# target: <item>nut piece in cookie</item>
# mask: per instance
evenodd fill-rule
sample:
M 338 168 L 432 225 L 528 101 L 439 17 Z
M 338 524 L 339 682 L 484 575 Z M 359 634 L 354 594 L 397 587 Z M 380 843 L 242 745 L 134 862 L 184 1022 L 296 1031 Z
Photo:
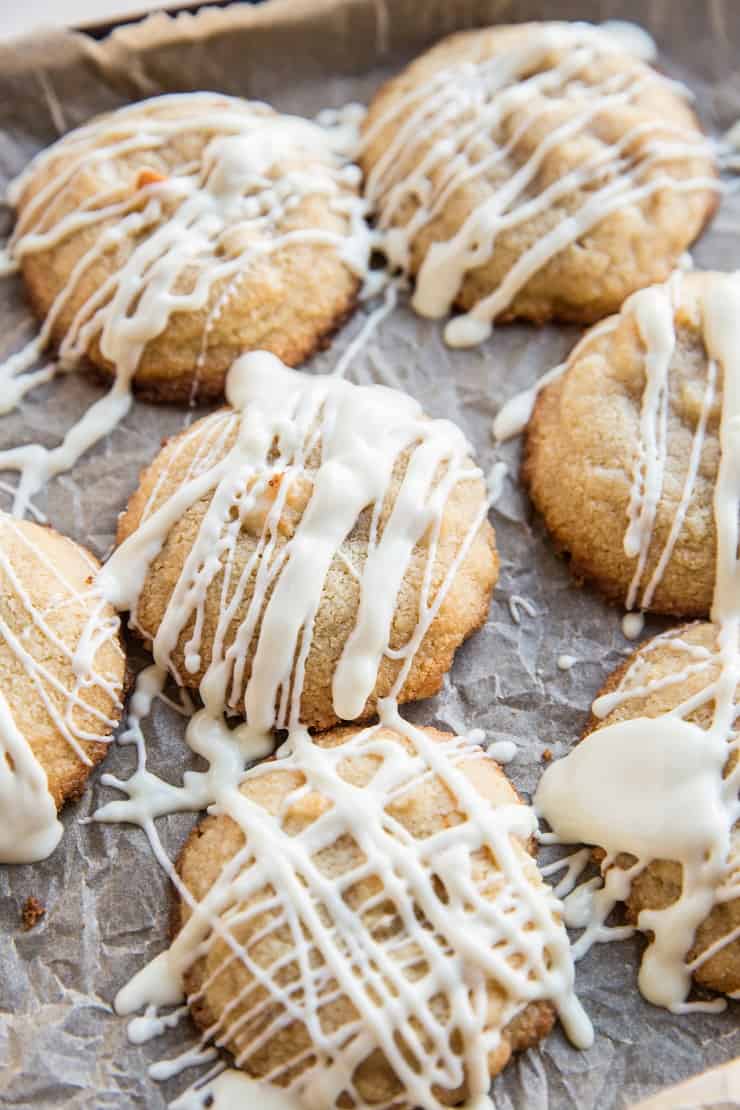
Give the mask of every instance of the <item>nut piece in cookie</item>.
M 95 119 L 39 155 L 10 191 L 19 222 L 9 248 L 20 265 L 31 302 L 69 365 L 86 356 L 104 375 L 123 378 L 152 400 L 176 401 L 223 396 L 224 377 L 233 360 L 246 349 L 269 349 L 293 366 L 308 357 L 352 310 L 367 255 L 367 233 L 359 191 L 359 169 L 349 164 L 333 132 L 310 121 L 280 114 L 266 106 L 208 92 L 154 98 Z
M 487 337 L 494 322 L 523 318 L 539 323 L 552 319 L 589 324 L 617 310 L 630 292 L 668 277 L 716 207 L 715 159 L 686 98 L 650 66 L 624 52 L 608 32 L 581 24 L 533 23 L 459 33 L 441 41 L 379 90 L 363 124 L 362 164 L 366 195 L 386 236 L 385 249 L 392 262 L 417 279 L 413 305 L 423 316 L 442 317 L 454 306 L 466 314 L 448 323 L 445 334 L 451 346 L 469 346 Z
M 571 355 L 564 374 L 541 390 L 528 427 L 523 475 L 533 501 L 557 546 L 569 555 L 574 575 L 594 582 L 609 599 L 635 608 L 686 617 L 705 617 L 710 611 L 715 583 L 716 533 L 713 508 L 720 453 L 720 421 L 723 405 L 723 370 L 707 354 L 704 299 L 719 277 L 710 273 L 676 273 L 666 284 L 640 291 L 626 302 L 619 315 L 592 328 Z
M 125 586 L 135 579 L 144 584 L 122 603 L 131 610 L 133 627 L 155 648 L 155 658 L 183 685 L 199 689 L 209 705 L 244 716 L 254 728 L 329 727 L 339 720 L 362 720 L 375 714 L 379 699 L 393 695 L 406 702 L 435 694 L 461 642 L 484 623 L 499 567 L 482 474 L 469 458 L 470 447 L 460 430 L 448 421 L 429 419 L 410 396 L 381 386 L 362 387 L 327 376 L 315 377 L 287 369 L 270 355 L 253 353 L 238 360 L 229 377 L 229 396 L 236 407 L 215 412 L 169 441 L 144 474 L 120 521 L 111 574 Z M 147 538 L 155 537 L 156 554 L 147 562 Z
M 513 1054 L 546 1037 L 554 1021 L 553 986 L 563 974 L 561 999 L 573 996 L 570 949 L 552 897 L 528 851 L 528 835 L 510 817 L 527 813 L 500 767 L 469 741 L 430 729 L 419 729 L 399 723 L 399 727 L 339 728 L 315 738 L 300 737 L 290 756 L 252 768 L 227 811 L 205 819 L 193 832 L 180 857 L 178 872 L 200 911 L 193 916 L 191 900 L 178 900 L 172 966 L 185 967 L 185 984 L 194 1020 L 233 1055 L 238 1066 L 327 1108 L 379 1104 L 405 1110 L 452 1105 L 483 1092 Z
M 126 666 L 119 636 L 119 620 L 92 584 L 99 563 L 84 548 L 49 528 L 0 514 L 0 766 L 0 794 L 4 823 L 0 833 L 0 859 L 4 862 L 31 862 L 49 855 L 62 833 L 55 816 L 65 801 L 79 796 L 92 769 L 101 761 L 120 718 Z

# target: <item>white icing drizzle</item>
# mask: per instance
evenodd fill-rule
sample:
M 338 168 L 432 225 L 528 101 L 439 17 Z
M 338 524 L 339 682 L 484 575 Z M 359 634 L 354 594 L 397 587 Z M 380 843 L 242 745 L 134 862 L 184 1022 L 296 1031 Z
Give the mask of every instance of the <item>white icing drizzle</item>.
M 521 622 L 521 610 L 529 616 L 533 618 L 537 616 L 537 609 L 533 602 L 529 599 L 512 593 L 508 600 L 508 605 L 511 618 L 514 624 L 519 625 Z
M 225 288 L 206 318 L 197 369 L 203 368 L 211 329 L 259 256 L 299 242 L 327 246 L 362 278 L 366 273 L 371 237 L 364 218 L 365 202 L 353 192 L 360 170 L 347 161 L 347 147 L 357 128 L 357 111 L 327 115 L 322 126 L 299 118 L 263 112 L 261 107 L 213 94 L 186 94 L 158 98 L 161 107 L 191 105 L 190 116 L 141 116 L 141 105 L 129 106 L 76 130 L 38 155 L 8 190 L 9 201 L 16 206 L 34 175 L 47 170 L 52 176 L 24 208 L 5 255 L 15 265 L 29 255 L 57 245 L 82 228 L 104 226 L 94 243 L 80 258 L 47 315 L 39 335 L 0 368 L 4 412 L 15 405 L 29 389 L 53 376 L 54 368 L 30 369 L 49 343 L 54 325 L 94 265 L 117 252 L 120 263 L 80 307 L 60 343 L 59 361 L 66 370 L 77 365 L 95 340 L 117 375 L 109 392 L 89 409 L 56 449 L 30 445 L 0 452 L 0 468 L 20 472 L 13 512 L 22 516 L 33 497 L 51 477 L 69 469 L 83 453 L 115 428 L 131 406 L 131 384 L 147 344 L 163 332 L 173 313 L 204 310 L 216 282 Z M 56 217 L 57 208 L 82 171 L 94 166 L 103 178 L 108 163 L 126 152 L 156 152 L 181 135 L 205 133 L 210 136 L 199 162 L 179 165 L 166 179 L 141 169 L 135 179 L 104 189 L 81 208 Z M 322 194 L 347 225 L 344 233 L 315 228 L 284 230 L 285 219 L 305 198 Z M 291 170 L 274 179 L 269 174 L 276 163 L 301 153 L 321 165 L 321 171 Z M 195 275 L 185 292 L 178 281 L 186 271 Z M 66 168 L 54 172 L 54 159 L 66 157 Z
M 566 362 L 559 364 L 543 374 L 533 386 L 515 395 L 506 402 L 499 411 L 492 424 L 492 435 L 498 445 L 523 433 L 532 415 L 538 395 L 546 386 L 562 377 L 572 363 L 586 353 L 587 348 L 598 340 L 616 329 L 618 325 L 618 316 L 608 318 L 592 328 L 582 337 L 571 352 Z
M 653 62 L 657 57 L 658 50 L 655 41 L 645 28 L 633 22 L 619 19 L 603 21 L 598 28 L 612 37 L 620 49 L 631 56 L 647 63 Z
M 488 744 L 486 748 L 487 754 L 497 761 L 498 763 L 503 765 L 507 764 L 515 759 L 517 754 L 517 746 L 515 742 L 511 740 L 499 740 Z
M 426 252 L 416 276 L 413 306 L 420 315 L 437 318 L 449 314 L 468 272 L 489 262 L 501 232 L 520 225 L 583 188 L 587 195 L 575 212 L 559 221 L 520 256 L 497 288 L 445 326 L 445 339 L 452 347 L 477 345 L 490 335 L 494 320 L 507 310 L 526 283 L 558 254 L 616 210 L 641 202 L 663 189 L 688 193 L 722 188 L 711 174 L 680 179 L 660 168 L 666 162 L 717 155 L 709 141 L 692 131 L 662 122 L 636 124 L 620 140 L 597 151 L 582 164 L 532 195 L 532 185 L 547 155 L 562 143 L 583 131 L 606 109 L 631 104 L 647 85 L 666 80 L 651 71 L 609 76 L 600 86 L 584 87 L 581 73 L 601 55 L 621 49 L 615 36 L 584 24 L 550 24 L 529 31 L 526 44 L 480 62 L 463 62 L 437 72 L 426 82 L 398 98 L 374 120 L 361 140 L 365 150 L 394 119 L 409 111 L 367 177 L 366 192 L 384 233 L 383 248 L 391 264 L 407 271 L 417 236 L 429 226 L 455 191 L 486 172 L 509 155 L 540 114 L 528 116 L 508 142 L 499 148 L 490 142 L 491 131 L 536 93 L 578 98 L 583 109 L 545 134 L 530 156 L 472 211 L 451 239 L 434 241 Z M 558 63 L 525 78 L 532 68 L 546 61 L 550 51 L 567 47 Z M 404 226 L 392 226 L 402 204 L 414 202 L 415 212 Z M 474 162 L 470 152 L 482 144 L 490 145 L 490 153 Z
M 67 579 L 63 572 L 35 542 L 28 526 L 20 525 L 5 514 L 0 514 L 0 534 L 22 549 L 22 568 L 4 543 L 0 542 L 0 572 L 6 589 L 28 622 L 20 634 L 0 615 L 0 640 L 13 654 L 25 671 L 29 699 L 37 698 L 52 727 L 61 735 L 82 763 L 91 766 L 83 745 L 86 740 L 106 740 L 117 724 L 90 703 L 90 694 L 102 690 L 110 699 L 112 708 L 120 707 L 121 683 L 97 669 L 96 659 L 101 646 L 117 637 L 118 620 L 105 613 L 106 604 L 94 586 L 82 592 Z M 28 738 L 19 728 L 5 694 L 0 693 L 0 863 L 32 863 L 50 856 L 63 832 L 45 772 Z M 41 609 L 34 604 L 28 585 L 28 563 L 52 574 L 59 588 L 54 603 Z M 71 605 L 85 608 L 79 640 L 72 646 L 59 635 L 50 619 L 56 609 Z M 51 651 L 68 661 L 73 679 L 68 687 L 52 665 L 44 662 Z M 78 719 L 81 713 L 101 723 L 100 733 L 86 731 Z M 31 644 L 31 635 L 42 637 L 43 651 Z
M 629 929 L 615 930 L 604 923 L 615 904 L 627 898 L 632 881 L 652 860 L 671 860 L 682 864 L 682 888 L 678 899 L 661 910 L 642 910 L 637 927 L 652 936 L 642 961 L 639 982 L 646 999 L 675 1011 L 724 1007 L 723 999 L 704 1004 L 686 1002 L 693 970 L 736 938 L 737 931 L 723 937 L 691 964 L 686 961 L 697 929 L 717 903 L 740 897 L 733 835 L 740 813 L 740 763 L 730 770 L 728 759 L 740 744 L 735 728 L 740 667 L 740 563 L 738 559 L 738 522 L 740 502 L 740 275 L 708 275 L 702 298 L 704 338 L 710 364 L 722 375 L 721 455 L 714 496 L 714 515 L 717 534 L 716 580 L 712 615 L 717 631 L 714 651 L 686 643 L 675 633 L 663 634 L 642 650 L 615 692 L 596 699 L 593 713 L 603 717 L 631 699 L 683 682 L 689 675 L 707 672 L 706 686 L 661 717 L 626 719 L 600 728 L 544 773 L 535 798 L 536 809 L 548 821 L 558 842 L 596 844 L 605 849 L 601 885 L 590 880 L 566 898 L 566 920 L 585 930 L 575 947 L 577 957 L 595 942 L 629 934 Z M 660 427 L 666 363 L 674 342 L 669 288 L 641 299 L 639 320 L 654 349 L 648 359 L 652 377 L 648 389 L 653 415 L 643 407 L 644 434 L 651 447 L 641 460 L 640 502 L 633 505 L 633 520 L 648 514 L 661 478 L 647 472 L 661 465 Z M 689 660 L 675 673 L 661 679 L 641 681 L 651 653 L 658 646 L 667 646 Z M 703 705 L 713 705 L 711 725 L 705 730 L 686 718 Z M 613 864 L 619 853 L 629 853 L 636 860 L 627 870 Z M 638 533 L 631 544 L 635 553 L 643 547 Z
M 624 538 L 625 555 L 637 560 L 626 601 L 628 611 L 634 607 L 649 555 L 658 505 L 662 494 L 667 452 L 669 397 L 668 376 L 676 345 L 674 318 L 681 296 L 681 271 L 676 271 L 666 285 L 654 286 L 636 293 L 626 302 L 623 312 L 633 316 L 645 348 L 644 370 L 645 378 L 640 419 L 640 434 L 627 512 L 628 525 Z M 675 515 L 671 531 L 655 571 L 642 596 L 641 608 L 648 608 L 672 552 L 686 513 L 699 463 L 706 421 L 713 391 L 709 387 L 694 439 L 681 501 Z M 710 383 L 715 372 L 710 368 Z
M 0 692 L 0 810 L 3 815 L 3 827 L 0 831 L 0 863 L 27 863 L 45 859 L 53 852 L 62 836 L 63 828 L 57 817 L 56 805 L 49 791 L 46 773 L 34 754 L 29 742 L 17 727 L 4 696 Z
M 139 527 L 116 551 L 98 578 L 105 595 L 136 618 L 137 599 L 147 572 L 174 521 L 203 495 L 211 500 L 153 644 L 155 664 L 139 678 L 127 736 L 139 750 L 137 770 L 127 782 L 106 778 L 128 797 L 108 803 L 96 817 L 139 823 L 193 916 L 171 946 L 123 988 L 115 1003 L 120 1014 L 145 1010 L 132 1029 L 138 1042 L 162 1030 L 161 1006 L 182 1007 L 184 973 L 213 937 L 225 938 L 233 958 L 254 969 L 250 953 L 233 940 L 226 908 L 264 886 L 267 873 L 282 910 L 274 920 L 302 922 L 294 932 L 302 992 L 279 986 L 276 968 L 266 970 L 270 992 L 282 1007 L 271 1028 L 277 1030 L 299 1013 L 309 1029 L 319 1063 L 297 1078 L 290 1090 L 306 1106 L 326 1110 L 351 1085 L 355 1067 L 378 1045 L 402 1082 L 409 1105 L 440 1106 L 432 1088 L 469 1085 L 472 1106 L 484 1107 L 489 1078 L 487 1059 L 505 1024 L 533 998 L 552 998 L 574 1040 L 589 1044 L 591 1028 L 575 997 L 569 945 L 550 888 L 531 885 L 518 850 L 536 828 L 531 808 L 519 804 L 492 809 L 457 767 L 462 760 L 489 758 L 470 738 L 453 737 L 440 743 L 400 718 L 397 702 L 410 665 L 487 513 L 483 502 L 440 589 L 432 596 L 432 571 L 444 507 L 457 482 L 481 478 L 462 433 L 447 421 L 426 419 L 413 399 L 380 386 L 359 387 L 330 376 L 314 378 L 288 369 L 266 352 L 240 358 L 230 372 L 226 391 L 235 413 L 214 415 L 184 483 L 161 505 L 153 491 Z M 187 725 L 186 742 L 208 762 L 208 771 L 186 773 L 182 786 L 168 786 L 147 770 L 141 721 L 162 685 L 183 627 L 194 628 L 186 656 L 200 658 L 205 592 L 217 569 L 216 549 L 227 568 L 237 529 L 272 475 L 285 475 L 262 531 L 254 597 L 231 648 L 223 648 L 233 599 L 225 592 L 211 660 L 199 687 L 204 706 Z M 391 695 L 380 704 L 381 724 L 403 735 L 410 754 L 372 725 L 335 750 L 318 747 L 302 726 L 300 714 L 303 670 L 326 571 L 361 512 L 371 505 L 374 519 L 367 559 L 355 569 L 361 593 L 356 620 L 333 677 L 333 702 L 338 715 L 350 720 L 360 714 L 373 688 L 383 654 L 399 664 Z M 429 972 L 408 980 L 390 950 L 350 911 L 339 886 L 321 878 L 312 857 L 346 831 L 358 840 L 396 908 L 408 937 L 421 947 Z M 229 864 L 203 901 L 195 905 L 159 842 L 154 819 L 168 811 L 209 806 L 232 817 L 244 829 L 249 847 Z M 246 776 L 258 778 L 277 768 L 299 768 L 311 786 L 332 801 L 331 809 L 296 838 L 239 790 L 248 762 L 265 754 L 276 725 L 290 729 L 278 763 L 253 766 Z M 419 841 L 390 827 L 383 815 L 390 800 L 424 775 L 437 775 L 447 784 L 467 819 L 436 837 Z M 393 609 L 410 555 L 423 537 L 429 537 L 417 627 L 405 645 L 391 652 L 388 645 Z M 320 452 L 308 502 L 281 559 L 274 557 L 274 537 L 291 478 L 318 445 Z M 196 1048 L 150 1069 L 159 1080 L 215 1058 L 215 1048 L 236 1033 L 230 1006 Z M 315 1001 L 328 990 L 332 978 L 360 1015 L 337 1039 L 326 1035 L 317 1017 Z M 336 770 L 339 762 L 352 753 L 376 753 L 383 766 L 361 791 L 351 787 Z M 487 846 L 501 871 L 501 887 L 484 895 L 476 888 L 468 853 Z M 482 992 L 487 975 L 501 982 L 507 996 L 500 1019 L 488 1030 Z M 453 1051 L 445 1023 L 434 1017 L 428 1000 L 444 993 L 463 1043 Z M 411 453 L 382 533 L 377 522 L 400 454 Z M 397 1042 L 401 1033 L 424 1066 L 412 1068 Z M 415 1022 L 431 1035 L 431 1048 L 419 1056 Z M 242 696 L 245 653 L 256 636 L 251 672 Z M 313 971 L 308 954 L 315 945 L 329 971 Z M 231 710 L 249 722 L 230 731 L 223 718 Z M 440 901 L 431 874 L 438 874 L 449 892 L 449 902 Z M 323 904 L 336 928 L 325 928 L 316 909 Z M 383 975 L 401 991 L 395 1002 L 382 982 Z M 513 746 L 505 743 L 492 754 L 510 758 Z M 224 456 L 223 444 L 236 429 L 235 446 Z M 514 968 L 507 957 L 520 952 L 524 963 Z M 247 1043 L 236 1064 L 249 1062 Z

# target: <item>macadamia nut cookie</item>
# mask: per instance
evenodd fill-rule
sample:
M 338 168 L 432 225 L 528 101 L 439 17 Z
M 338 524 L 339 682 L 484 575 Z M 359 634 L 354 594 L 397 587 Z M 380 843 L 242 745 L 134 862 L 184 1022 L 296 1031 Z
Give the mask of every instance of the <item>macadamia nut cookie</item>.
M 414 307 L 423 316 L 442 317 L 455 306 L 465 314 L 449 322 L 444 335 L 452 346 L 470 346 L 487 337 L 494 322 L 522 318 L 540 323 L 552 319 L 590 323 L 618 310 L 625 298 L 638 288 L 666 279 L 709 218 L 716 204 L 715 160 L 684 94 L 649 66 L 628 54 L 606 30 L 582 24 L 542 23 L 499 27 L 456 34 L 435 45 L 379 90 L 363 125 L 362 166 L 366 176 L 365 192 L 385 235 L 385 249 L 392 263 L 415 277 Z

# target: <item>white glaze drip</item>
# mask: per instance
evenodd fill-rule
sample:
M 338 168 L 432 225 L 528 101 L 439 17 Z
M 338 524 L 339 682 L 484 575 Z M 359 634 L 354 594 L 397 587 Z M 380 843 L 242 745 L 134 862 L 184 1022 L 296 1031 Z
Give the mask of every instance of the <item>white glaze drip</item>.
M 673 632 L 656 638 L 630 667 L 617 690 L 596 700 L 593 711 L 602 718 L 624 703 L 706 672 L 707 685 L 662 717 L 625 719 L 598 729 L 567 756 L 546 769 L 534 800 L 538 812 L 546 818 L 559 842 L 597 844 L 608 853 L 602 865 L 603 886 L 590 880 L 567 896 L 566 920 L 584 931 L 575 948 L 577 957 L 595 942 L 629 934 L 629 929 L 614 930 L 604 923 L 615 904 L 627 898 L 633 880 L 652 860 L 671 860 L 682 864 L 681 896 L 661 910 L 642 910 L 637 927 L 652 936 L 642 961 L 639 980 L 641 992 L 651 1001 L 679 1013 L 696 1007 L 721 1009 L 723 999 L 707 1004 L 687 1003 L 693 970 L 736 938 L 737 931 L 726 935 L 691 963 L 686 959 L 698 928 L 717 903 L 740 896 L 733 845 L 734 827 L 740 816 L 740 763 L 731 769 L 728 760 L 739 744 L 735 726 L 740 675 L 740 563 L 738 559 L 738 519 L 740 507 L 740 275 L 709 275 L 702 299 L 704 339 L 710 364 L 721 370 L 723 395 L 720 431 L 721 455 L 714 496 L 717 560 L 712 620 L 718 628 L 714 651 L 686 643 Z M 659 475 L 649 476 L 649 467 L 661 468 L 660 426 L 666 367 L 674 341 L 670 289 L 642 298 L 641 331 L 652 348 L 643 414 L 643 432 L 650 447 L 640 482 L 642 505 L 632 504 L 634 521 L 660 488 Z M 641 681 L 651 653 L 660 645 L 689 658 L 677 672 L 660 679 Z M 704 705 L 713 705 L 711 725 L 705 730 L 686 718 Z M 629 853 L 636 861 L 627 870 L 613 864 L 620 853 Z M 666 309 L 646 321 L 652 304 Z M 638 535 L 631 547 L 635 554 L 644 547 Z
M 508 606 L 511 618 L 515 625 L 521 624 L 521 611 L 525 612 L 529 617 L 534 618 L 537 616 L 537 608 L 530 599 L 513 594 L 508 598 Z
M 0 367 L 5 412 L 30 389 L 53 376 L 53 368 L 30 369 L 50 341 L 53 328 L 93 266 L 104 258 L 118 257 L 119 264 L 80 307 L 60 343 L 59 358 L 66 370 L 78 365 L 94 341 L 115 372 L 114 386 L 67 434 L 62 445 L 50 450 L 34 444 L 0 452 L 0 468 L 20 472 L 13 512 L 23 516 L 35 494 L 55 475 L 71 468 L 80 456 L 119 424 L 131 405 L 131 384 L 148 343 L 163 333 L 173 313 L 203 311 L 217 283 L 224 289 L 206 318 L 196 372 L 203 369 L 211 330 L 257 258 L 296 243 L 314 243 L 335 251 L 347 266 L 365 278 L 371 239 L 364 218 L 364 202 L 350 190 L 358 181 L 358 168 L 347 163 L 348 134 L 357 128 L 356 114 L 332 114 L 323 127 L 295 117 L 244 111 L 244 103 L 209 93 L 159 98 L 159 104 L 190 102 L 193 114 L 185 118 L 141 117 L 140 105 L 124 108 L 71 133 L 39 155 L 9 189 L 9 201 L 17 205 L 33 175 L 51 166 L 61 154 L 70 159 L 25 206 L 6 253 L 17 264 L 30 255 L 60 244 L 82 227 L 102 227 L 93 245 L 82 255 L 46 317 L 39 336 Z M 210 135 L 199 163 L 181 165 L 167 177 L 140 171 L 135 180 L 104 189 L 81 208 L 57 218 L 54 213 L 81 171 L 97 170 L 103 179 L 108 161 L 123 153 L 156 151 L 189 132 Z M 317 228 L 285 230 L 284 219 L 307 198 L 322 195 L 346 224 L 344 233 Z M 313 159 L 322 171 L 288 171 L 271 178 L 275 166 L 300 154 Z

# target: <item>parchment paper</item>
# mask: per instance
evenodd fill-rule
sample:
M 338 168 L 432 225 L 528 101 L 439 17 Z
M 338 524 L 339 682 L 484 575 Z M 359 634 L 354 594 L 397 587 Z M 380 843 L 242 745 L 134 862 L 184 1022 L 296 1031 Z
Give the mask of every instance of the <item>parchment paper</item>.
M 351 99 L 364 100 L 383 79 L 438 36 L 457 27 L 531 18 L 632 18 L 644 22 L 662 46 L 661 65 L 693 86 L 704 125 L 716 133 L 740 118 L 740 5 L 729 0 L 704 4 L 675 0 L 609 3 L 484 0 L 275 0 L 255 10 L 243 5 L 175 18 L 163 16 L 120 29 L 101 42 L 64 32 L 0 48 L 0 180 L 21 170 L 30 155 L 63 131 L 128 100 L 167 91 L 205 88 L 269 100 L 280 108 L 308 115 Z M 167 942 L 169 888 L 139 828 L 80 823 L 115 792 L 95 782 L 64 815 L 65 839 L 50 859 L 34 866 L 0 867 L 0 1105 L 10 1107 L 163 1108 L 193 1075 L 160 1086 L 146 1076 L 149 1063 L 193 1041 L 188 1021 L 167 1037 L 139 1049 L 127 1043 L 125 1024 L 110 1009 L 116 990 Z M 594 692 L 627 651 L 618 616 L 593 593 L 575 588 L 516 481 L 519 447 L 514 443 L 504 452 L 513 474 L 492 514 L 502 558 L 502 573 L 487 624 L 459 653 L 441 696 L 410 709 L 413 720 L 458 730 L 482 726 L 490 739 L 515 739 L 519 753 L 508 769 L 518 789 L 529 794 L 539 780 L 543 748 L 562 754 L 578 735 Z M 636 988 L 640 939 L 595 948 L 578 967 L 578 991 L 596 1027 L 596 1042 L 587 1053 L 574 1050 L 559 1031 L 510 1066 L 493 1087 L 498 1110 L 624 1107 L 639 1097 L 740 1053 L 737 1004 L 721 1015 L 672 1016 L 643 1002 Z M 579 333 L 573 328 L 502 327 L 480 350 L 452 352 L 443 346 L 439 325 L 416 318 L 401 305 L 349 372 L 358 381 L 378 378 L 372 356 L 378 348 L 403 387 L 422 400 L 430 413 L 455 419 L 471 437 L 484 467 L 494 460 L 489 424 L 501 403 L 561 359 Z M 39 503 L 52 524 L 104 555 L 111 543 L 117 515 L 163 436 L 178 430 L 189 417 L 183 410 L 136 403 L 121 428 L 51 486 Z M 33 440 L 53 445 L 102 388 L 75 373 L 39 390 L 24 402 L 20 414 L 0 419 L 0 447 Z M 710 231 L 693 252 L 697 264 L 729 269 L 740 264 L 740 203 L 726 200 Z M 148 726 L 150 763 L 166 776 L 179 776 L 187 763 L 182 720 L 159 703 Z M 0 286 L 0 354 L 8 354 L 30 335 L 33 324 L 17 278 Z M 160 822 L 165 845 L 174 857 L 196 818 L 186 815 Z M 308 369 L 327 370 L 362 324 L 361 312 Z M 46 916 L 30 933 L 21 930 L 21 908 L 29 895 L 46 904 Z M 133 767 L 131 750 L 113 744 L 106 768 L 125 777 Z M 514 623 L 508 606 L 512 595 L 527 598 L 538 611 Z M 565 651 L 579 660 L 567 673 L 557 669 L 556 660 Z M 140 667 L 145 655 L 132 645 L 132 666 Z

